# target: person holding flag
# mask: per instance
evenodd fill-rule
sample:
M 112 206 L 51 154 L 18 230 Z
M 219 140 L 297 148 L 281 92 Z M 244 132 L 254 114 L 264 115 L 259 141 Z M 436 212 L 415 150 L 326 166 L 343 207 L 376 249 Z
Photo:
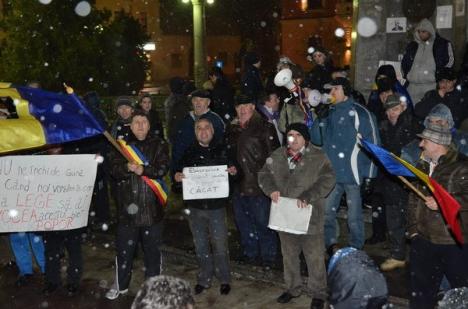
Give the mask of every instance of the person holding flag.
M 130 282 L 134 255 L 138 243 L 141 242 L 144 254 L 145 278 L 160 275 L 161 267 L 161 254 L 159 248 L 162 232 L 162 221 L 164 214 L 164 208 L 167 198 L 167 191 L 162 180 L 169 167 L 169 156 L 168 143 L 150 133 L 150 121 L 147 114 L 142 111 L 135 111 L 132 117 L 130 128 L 132 133 L 127 143 L 120 139 L 121 150 L 126 157 L 116 153 L 111 160 L 111 173 L 117 181 L 118 220 L 116 246 L 117 255 L 116 260 L 116 280 L 114 286 L 106 294 L 106 298 L 113 300 L 128 292 L 128 287 Z M 127 162 L 130 158 L 133 162 Z
M 410 194 L 408 209 L 408 221 L 407 234 L 411 239 L 410 263 L 411 283 L 411 291 L 410 308 L 434 308 L 437 302 L 437 293 L 444 274 L 453 288 L 464 286 L 468 286 L 468 246 L 465 242 L 468 238 L 468 161 L 466 157 L 458 152 L 452 141 L 452 136 L 450 130 L 443 126 L 436 124 L 429 124 L 423 132 L 417 135 L 421 138 L 420 146 L 423 151 L 421 157 L 417 163 L 418 168 L 429 175 L 429 183 L 420 182 L 415 186 L 426 196 L 424 200 L 414 194 Z M 455 220 L 459 221 L 460 226 L 450 221 L 453 216 L 449 212 L 456 212 L 459 207 L 459 213 Z M 444 191 L 444 187 L 450 194 Z

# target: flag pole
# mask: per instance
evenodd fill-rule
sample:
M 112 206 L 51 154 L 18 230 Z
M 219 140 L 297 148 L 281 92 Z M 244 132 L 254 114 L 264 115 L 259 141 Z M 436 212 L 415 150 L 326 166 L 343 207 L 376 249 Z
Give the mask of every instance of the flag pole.
M 120 146 L 115 139 L 115 137 L 114 139 L 106 129 L 105 131 L 104 129 L 103 134 L 107 139 L 126 160 L 131 163 L 135 163 L 135 161 L 124 152 L 122 150 Z M 69 86 L 65 83 L 63 83 L 64 88 L 65 87 L 67 94 L 72 95 L 74 92 L 73 88 Z
M 413 190 L 413 192 L 417 194 L 421 199 L 426 200 L 426 196 L 419 190 L 410 182 L 405 178 L 402 176 L 398 176 L 399 179 L 406 185 L 411 189 Z

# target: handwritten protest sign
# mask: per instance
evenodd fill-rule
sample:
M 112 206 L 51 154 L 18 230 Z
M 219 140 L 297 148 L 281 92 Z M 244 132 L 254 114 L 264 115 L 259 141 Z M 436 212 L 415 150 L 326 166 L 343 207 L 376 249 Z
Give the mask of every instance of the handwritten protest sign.
M 188 167 L 183 169 L 183 173 L 185 177 L 182 182 L 183 186 L 183 199 L 186 200 L 205 199 L 224 198 L 229 195 L 229 186 L 227 169 L 227 165 L 220 165 L 218 166 Z
M 15 232 L 61 230 L 75 229 L 87 225 L 89 208 L 92 196 L 97 167 L 97 162 L 94 155 L 45 155 L 43 156 L 12 156 L 0 157 L 0 232 Z

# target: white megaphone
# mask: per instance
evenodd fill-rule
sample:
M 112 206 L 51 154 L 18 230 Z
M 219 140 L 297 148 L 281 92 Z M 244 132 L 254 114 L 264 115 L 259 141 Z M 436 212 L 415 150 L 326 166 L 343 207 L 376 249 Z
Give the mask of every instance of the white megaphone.
M 310 106 L 315 107 L 322 103 L 322 95 L 318 90 L 314 89 L 312 90 L 310 90 L 307 96 L 307 100 Z
M 286 68 L 281 70 L 275 75 L 274 82 L 274 84 L 279 87 L 283 87 L 287 88 L 290 92 L 294 93 L 296 97 L 298 95 L 297 93 L 298 87 L 294 82 L 292 79 L 292 72 L 290 69 Z

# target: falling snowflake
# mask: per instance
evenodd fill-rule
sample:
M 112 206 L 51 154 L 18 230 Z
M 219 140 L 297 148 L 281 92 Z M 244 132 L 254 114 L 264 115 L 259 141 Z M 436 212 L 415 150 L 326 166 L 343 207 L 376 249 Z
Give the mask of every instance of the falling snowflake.
M 75 8 L 75 12 L 78 16 L 85 17 L 90 14 L 91 10 L 91 5 L 86 1 L 82 1 L 78 3 Z
M 370 37 L 376 34 L 377 30 L 378 30 L 377 23 L 372 19 L 368 17 L 363 17 L 358 21 L 357 28 L 357 32 L 363 37 Z
M 55 104 L 53 107 L 53 112 L 56 113 L 60 113 L 62 110 L 62 105 L 60 104 Z

